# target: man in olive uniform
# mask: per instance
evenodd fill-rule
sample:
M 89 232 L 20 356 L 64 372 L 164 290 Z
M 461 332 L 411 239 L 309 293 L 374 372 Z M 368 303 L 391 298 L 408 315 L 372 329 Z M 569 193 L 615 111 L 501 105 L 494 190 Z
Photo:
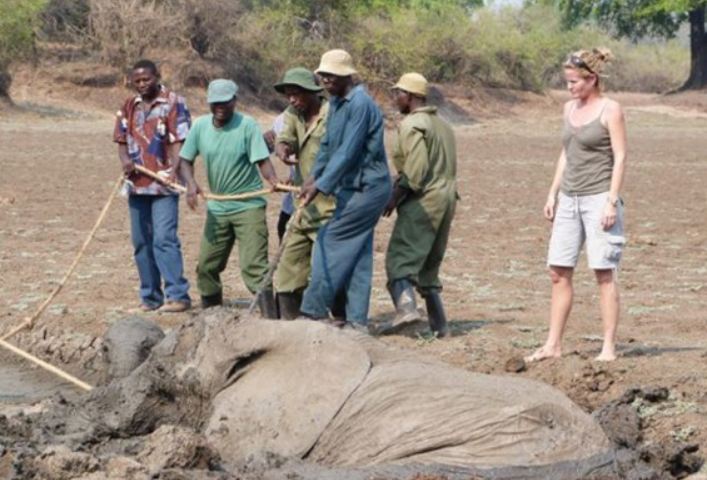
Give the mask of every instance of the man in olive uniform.
M 428 83 L 421 74 L 409 73 L 402 76 L 394 87 L 396 104 L 400 112 L 406 116 L 400 126 L 393 162 L 398 174 L 393 195 L 386 208 L 387 215 L 397 208 L 397 217 L 386 255 L 386 269 L 388 281 L 388 288 L 396 308 L 396 317 L 381 330 L 385 333 L 391 333 L 412 322 L 420 320 L 415 301 L 414 286 L 425 299 L 430 327 L 439 336 L 445 336 L 448 332 L 447 322 L 440 294 L 442 287 L 439 277 L 439 271 L 445 252 L 457 198 L 456 181 L 456 150 L 454 134 L 450 126 L 437 115 L 436 108 L 426 105 Z
M 290 105 L 285 112 L 282 131 L 277 135 L 275 150 L 277 155 L 284 163 L 295 166 L 294 183 L 299 186 L 310 176 L 325 132 L 329 105 L 326 99 L 321 95 L 323 88 L 318 85 L 314 73 L 304 68 L 293 68 L 286 72 L 281 82 L 273 86 L 277 91 L 286 96 Z M 275 285 L 281 318 L 293 319 L 299 316 L 302 294 L 308 283 L 313 245 L 320 227 L 326 223 L 332 215 L 335 208 L 335 200 L 333 196 L 319 195 L 305 207 L 299 220 L 294 218 L 289 221 L 295 222 L 291 226 L 275 277 Z

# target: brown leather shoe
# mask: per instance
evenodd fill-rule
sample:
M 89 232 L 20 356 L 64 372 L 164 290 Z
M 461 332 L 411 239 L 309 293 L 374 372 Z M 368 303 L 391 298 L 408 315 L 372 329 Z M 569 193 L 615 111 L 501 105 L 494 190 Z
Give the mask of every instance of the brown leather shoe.
M 159 308 L 158 311 L 164 313 L 178 313 L 183 312 L 187 310 L 191 307 L 190 303 L 185 301 L 177 301 L 169 300 Z
M 129 309 L 126 311 L 131 314 L 136 314 L 147 313 L 156 311 L 161 307 L 159 306 L 153 306 L 146 304 L 142 303 L 137 306 Z

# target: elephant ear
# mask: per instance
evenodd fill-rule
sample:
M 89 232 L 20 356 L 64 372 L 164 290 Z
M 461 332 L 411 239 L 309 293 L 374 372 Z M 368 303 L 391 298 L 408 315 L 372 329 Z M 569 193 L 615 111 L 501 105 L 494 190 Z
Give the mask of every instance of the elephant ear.
M 363 381 L 371 366 L 368 354 L 352 337 L 336 329 L 310 321 L 275 322 L 243 320 L 223 344 L 226 348 L 220 353 L 211 348 L 207 355 L 211 359 L 205 362 L 220 384 L 213 385 L 213 412 L 207 423 L 206 435 L 222 456 L 230 461 L 244 461 L 249 457 L 267 452 L 286 457 L 303 457 L 309 451 L 352 393 Z

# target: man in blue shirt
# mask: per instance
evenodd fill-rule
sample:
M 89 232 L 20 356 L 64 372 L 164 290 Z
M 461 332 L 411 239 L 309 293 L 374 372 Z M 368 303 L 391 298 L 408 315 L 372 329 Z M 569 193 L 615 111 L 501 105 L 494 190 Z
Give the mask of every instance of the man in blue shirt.
M 333 217 L 319 232 L 313 255 L 311 281 L 303 296 L 301 311 L 305 316 L 316 319 L 326 319 L 336 303 L 345 297 L 345 313 L 346 321 L 359 326 L 367 326 L 373 262 L 373 231 L 391 194 L 391 183 L 383 141 L 384 126 L 381 112 L 362 85 L 355 85 L 352 78 L 356 72 L 350 55 L 342 50 L 332 50 L 325 53 L 316 72 L 321 78 L 322 84 L 331 96 L 327 128 L 312 173 L 303 186 L 300 197 L 305 206 L 319 194 L 336 195 L 336 209 Z

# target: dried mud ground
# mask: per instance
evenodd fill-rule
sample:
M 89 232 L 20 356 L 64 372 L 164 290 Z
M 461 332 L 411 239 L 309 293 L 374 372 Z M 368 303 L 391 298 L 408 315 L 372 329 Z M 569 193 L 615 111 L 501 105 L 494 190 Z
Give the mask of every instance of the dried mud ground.
M 506 114 L 494 115 L 494 104 L 479 106 L 474 124 L 457 125 L 460 201 L 443 270 L 444 298 L 451 322 L 452 338 L 438 340 L 421 330 L 384 338 L 385 342 L 433 356 L 471 371 L 526 376 L 553 384 L 590 413 L 634 386 L 669 388 L 670 399 L 657 405 L 634 404 L 644 421 L 644 442 L 651 443 L 679 440 L 700 445 L 703 457 L 707 454 L 707 124 L 704 94 L 669 98 L 644 95 L 619 95 L 626 108 L 630 151 L 624 193 L 628 242 L 620 275 L 622 302 L 618 339 L 621 357 L 610 365 L 591 361 L 599 352 L 601 336 L 597 290 L 583 254 L 575 278 L 575 304 L 566 333 L 563 358 L 530 365 L 525 371 L 506 373 L 506 361 L 526 355 L 542 343 L 546 334 L 550 287 L 544 264 L 550 226 L 541 212 L 558 153 L 562 94 L 555 93 L 535 100 L 519 100 L 496 110 Z M 64 108 L 55 101 L 48 106 L 0 110 L 0 332 L 5 331 L 33 312 L 64 274 L 100 212 L 119 173 L 116 150 L 111 141 L 112 120 L 108 111 L 71 104 Z M 13 340 L 81 376 L 92 377 L 65 351 L 52 347 L 51 338 L 75 334 L 91 340 L 137 304 L 137 274 L 132 262 L 126 202 L 118 198 L 71 280 L 44 315 L 32 334 L 22 334 Z M 374 321 L 392 313 L 385 287 L 384 255 L 393 220 L 381 219 L 376 233 L 374 286 L 371 311 Z M 188 278 L 193 281 L 204 211 L 190 212 L 182 201 L 180 231 Z M 223 278 L 227 299 L 248 298 L 233 255 Z M 177 325 L 185 315 L 152 315 L 164 327 Z M 275 225 L 279 202 L 274 197 L 267 208 L 272 233 Z M 3 402 L 12 397 L 11 382 L 0 384 Z M 254 111 L 264 126 L 273 114 Z M 37 370 L 22 367 L 23 375 L 35 375 Z M 274 254 L 276 243 L 273 233 L 270 248 Z M 3 354 L 5 365 L 16 361 Z

